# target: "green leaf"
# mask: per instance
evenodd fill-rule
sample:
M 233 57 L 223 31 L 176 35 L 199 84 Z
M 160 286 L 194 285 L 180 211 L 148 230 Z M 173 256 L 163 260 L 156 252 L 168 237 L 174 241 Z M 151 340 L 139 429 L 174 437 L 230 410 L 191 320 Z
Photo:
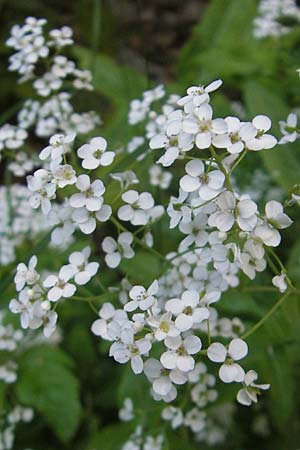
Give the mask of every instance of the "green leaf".
M 145 250 L 146 251 L 138 251 L 133 259 L 127 260 L 123 260 L 120 267 L 124 274 L 128 276 L 130 281 L 138 282 L 147 287 L 151 283 L 153 282 L 160 272 L 161 268 L 161 262 L 159 258 Z
M 19 378 L 16 387 L 16 392 L 20 403 L 32 407 L 41 414 L 59 439 L 63 442 L 69 441 L 74 435 L 78 427 L 81 411 L 81 407 L 79 397 L 79 385 L 77 380 L 70 369 L 72 363 L 69 357 L 65 353 L 58 349 L 45 346 L 41 346 L 31 349 L 25 353 L 19 363 Z
M 105 427 L 94 435 L 91 439 L 86 448 L 86 450 L 120 450 L 122 446 L 128 439 L 132 431 L 130 424 L 119 423 L 119 424 L 109 426 Z
M 143 75 L 130 67 L 118 65 L 113 59 L 106 55 L 98 53 L 94 56 L 93 67 L 93 84 L 96 90 L 109 98 L 118 105 L 121 103 L 126 104 L 128 109 L 128 101 L 136 97 L 136 96 L 140 97 L 142 92 L 147 88 L 147 82 Z M 92 55 L 92 50 L 82 47 L 76 46 L 74 49 L 75 54 L 79 59 L 82 67 L 87 67 Z
M 265 166 L 274 180 L 287 192 L 294 185 L 300 181 L 300 164 L 299 151 L 297 157 L 296 148 L 292 145 L 279 145 L 273 149 L 260 151 L 259 154 Z M 288 109 L 275 87 L 267 87 L 256 81 L 250 80 L 245 83 L 244 88 L 244 93 L 246 106 L 250 115 L 254 116 L 258 114 L 265 114 L 271 117 L 273 121 L 274 128 L 278 130 L 278 121 L 285 119 L 288 113 Z
M 258 64 L 257 59 L 258 53 L 252 50 L 255 42 L 252 36 L 252 19 L 256 12 L 256 3 L 252 0 L 243 0 L 243 8 L 240 7 L 240 0 L 230 0 L 226 2 L 218 0 L 214 0 L 208 7 L 204 17 L 195 28 L 193 35 L 190 41 L 184 48 L 180 55 L 178 67 L 180 79 L 186 83 L 209 82 L 213 78 L 226 77 L 239 74 L 247 74 L 250 72 L 261 69 Z

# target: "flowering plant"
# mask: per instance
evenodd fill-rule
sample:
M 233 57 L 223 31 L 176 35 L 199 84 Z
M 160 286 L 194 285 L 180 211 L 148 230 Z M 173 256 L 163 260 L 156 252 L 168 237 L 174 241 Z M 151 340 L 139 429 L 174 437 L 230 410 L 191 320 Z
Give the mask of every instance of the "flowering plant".
M 27 188 L 12 184 L 0 189 L 10 217 L 1 247 L 1 264 L 16 263 L 12 286 L 8 275 L 2 289 L 9 287 L 9 305 L 1 314 L 1 341 L 4 354 L 0 369 L 0 378 L 3 382 L 3 413 L 1 417 L 0 449 L 14 448 L 14 431 L 18 422 L 32 420 L 34 414 L 40 415 L 61 442 L 73 439 L 80 422 L 81 408 L 76 372 L 67 356 L 58 346 L 70 345 L 70 354 L 85 353 L 85 344 L 93 350 L 81 358 L 93 367 L 98 365 L 97 347 L 109 369 L 104 375 L 123 373 L 118 417 L 124 422 L 107 435 L 119 450 L 182 449 L 189 441 L 215 445 L 226 442 L 237 408 L 248 407 L 271 395 L 273 381 L 256 355 L 258 342 L 250 340 L 263 330 L 274 313 L 284 306 L 290 307 L 299 293 L 299 280 L 284 262 L 277 251 L 287 238 L 286 228 L 293 230 L 300 202 L 299 187 L 292 184 L 288 196 L 268 198 L 250 187 L 239 187 L 239 173 L 247 162 L 261 153 L 273 155 L 281 146 L 298 140 L 297 116 L 293 113 L 280 122 L 281 136 L 279 141 L 272 131 L 272 119 L 262 111 L 248 119 L 230 114 L 215 114 L 214 99 L 224 87 L 221 79 L 188 87 L 171 95 L 163 85 L 148 89 L 129 103 L 128 128 L 132 136 L 120 145 L 98 131 L 100 120 L 96 112 L 77 113 L 70 102 L 76 90 L 93 90 L 92 74 L 62 54 L 65 47 L 73 44 L 72 31 L 67 27 L 46 31 L 46 20 L 29 17 L 22 26 L 15 25 L 6 44 L 17 52 L 10 57 L 9 70 L 18 72 L 20 83 L 31 83 L 35 94 L 18 112 L 16 125 L 4 124 L 0 129 L 0 146 L 8 169 L 17 177 L 25 177 Z M 35 138 L 47 138 L 36 154 L 23 152 L 24 145 L 31 132 Z M 16 250 L 28 237 L 37 244 L 18 260 Z M 88 449 L 103 449 L 102 438 L 96 434 L 83 444 Z M 271 295 L 272 305 L 259 305 L 260 297 Z M 22 204 L 26 210 L 25 219 L 14 214 Z M 183 439 L 176 445 L 172 437 L 178 428 Z M 268 348 L 274 365 L 277 357 L 273 348 Z M 245 312 L 254 314 L 254 321 L 243 317 Z M 112 436 L 119 429 L 121 441 Z M 94 376 L 86 371 L 88 384 Z M 15 391 L 17 402 L 9 397 Z M 96 369 L 95 380 L 101 379 Z

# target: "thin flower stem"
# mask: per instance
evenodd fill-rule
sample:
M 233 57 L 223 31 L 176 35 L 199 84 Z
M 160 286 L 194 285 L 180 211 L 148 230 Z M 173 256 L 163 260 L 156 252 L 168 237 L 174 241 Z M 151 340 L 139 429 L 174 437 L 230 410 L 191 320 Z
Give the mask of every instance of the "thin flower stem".
M 269 248 L 268 247 L 268 251 L 270 254 L 272 256 L 279 266 L 281 270 L 280 271 L 286 274 L 287 274 L 287 270 L 282 262 L 278 256 L 274 251 L 273 249 Z M 294 289 L 294 287 L 291 281 L 287 275 L 286 276 L 286 280 L 288 285 L 293 289 Z
M 208 342 L 208 346 L 210 346 L 211 342 L 210 326 L 210 321 L 211 320 L 207 319 L 207 326 Z
M 247 150 L 245 149 L 242 153 L 241 155 L 234 164 L 230 170 L 229 175 L 230 173 L 230 176 L 233 171 L 239 164 L 246 155 L 247 154 Z
M 283 303 L 286 299 L 291 293 L 291 291 L 287 291 L 273 306 L 267 313 L 264 317 L 245 333 L 241 336 L 241 339 L 245 339 L 252 335 L 258 329 L 270 318 L 273 314 Z
M 215 150 L 212 145 L 209 150 L 210 150 L 212 156 L 213 156 L 217 163 L 220 169 L 223 173 L 225 177 L 225 183 L 228 190 L 233 191 L 231 183 L 230 176 L 224 166 L 221 159 L 220 159 Z
M 169 261 L 164 256 L 154 249 L 150 247 L 149 247 L 141 240 L 135 236 L 134 235 L 134 240 L 142 247 L 147 250 L 151 253 L 158 257 L 160 259 L 164 261 Z M 123 231 L 128 232 L 128 231 L 115 217 L 111 216 L 110 221 L 119 229 Z
M 78 301 L 100 301 L 105 300 L 119 293 L 117 292 L 110 292 L 97 296 L 89 296 L 85 297 L 81 296 L 73 296 L 72 299 Z
M 270 286 L 249 286 L 251 287 L 246 287 L 241 289 L 242 291 L 247 292 L 278 292 L 278 288 Z

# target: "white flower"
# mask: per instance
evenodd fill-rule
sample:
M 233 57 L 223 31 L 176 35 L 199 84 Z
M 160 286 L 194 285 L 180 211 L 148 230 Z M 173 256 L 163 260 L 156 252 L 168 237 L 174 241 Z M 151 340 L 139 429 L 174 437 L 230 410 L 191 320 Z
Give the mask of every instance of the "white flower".
M 35 268 L 37 264 L 37 258 L 35 255 L 30 258 L 28 265 L 28 267 L 23 263 L 19 263 L 17 267 L 17 271 L 15 277 L 14 276 L 14 281 L 16 288 L 17 291 L 21 291 L 25 285 L 25 284 L 32 285 L 36 283 L 39 280 L 40 276 L 35 269 Z
M 152 165 L 149 170 L 150 178 L 150 184 L 154 186 L 158 186 L 162 189 L 167 189 L 169 186 L 172 179 L 172 173 L 167 171 L 163 171 L 161 167 L 157 165 Z
M 190 207 L 183 202 L 187 199 L 188 195 L 189 194 L 180 189 L 178 198 L 171 196 L 169 206 L 168 204 L 167 212 L 170 218 L 170 229 L 175 228 L 180 222 L 188 224 L 191 220 L 192 211 Z
M 116 361 L 122 364 L 127 363 L 130 359 L 132 371 L 136 374 L 142 373 L 143 369 L 143 364 L 142 355 L 147 355 L 151 348 L 151 343 L 148 339 L 144 338 L 134 341 L 133 333 L 128 332 L 125 339 L 123 335 L 123 342 L 114 342 L 110 348 L 109 355 L 113 357 Z
M 187 133 L 181 132 L 176 135 L 169 136 L 162 134 L 154 135 L 151 139 L 149 143 L 150 149 L 155 149 L 164 148 L 166 152 L 161 156 L 157 162 L 161 164 L 165 167 L 171 166 L 181 153 L 186 152 L 192 149 L 194 145 L 194 137 Z
M 272 282 L 274 286 L 278 288 L 281 293 L 284 293 L 287 289 L 286 274 L 282 272 L 280 275 L 277 275 L 272 278 Z
M 247 148 L 251 150 L 258 151 L 264 149 L 269 149 L 274 147 L 277 143 L 277 139 L 271 135 L 266 133 L 271 127 L 272 123 L 269 117 L 262 115 L 257 115 L 252 121 L 252 125 L 256 128 L 257 132 L 256 137 L 247 140 Z
M 199 212 L 196 217 L 191 221 L 187 223 L 181 222 L 179 226 L 180 231 L 188 235 L 180 244 L 179 251 L 183 251 L 187 248 L 194 243 L 198 247 L 202 247 L 207 243 L 209 234 L 205 230 L 207 223 L 207 216 Z
M 237 200 L 234 194 L 230 191 L 225 191 L 220 194 L 216 200 L 216 203 L 219 210 L 210 216 L 209 221 L 209 226 L 216 226 L 221 231 L 227 232 L 231 229 L 236 221 L 242 231 L 251 231 L 255 226 L 257 222 L 257 206 L 255 202 L 247 198 Z
M 166 311 L 170 312 L 176 317 L 175 322 L 176 327 L 182 332 L 186 331 L 192 328 L 194 325 L 199 324 L 203 321 L 209 318 L 209 310 L 205 307 L 199 306 L 199 295 L 197 291 L 188 290 L 183 292 L 181 299 L 175 298 L 167 301 L 165 305 Z
M 96 223 L 97 225 L 96 219 L 101 222 L 105 222 L 110 218 L 112 211 L 110 205 L 104 205 L 97 211 L 89 211 L 84 207 L 78 208 L 73 211 L 72 217 L 75 222 L 79 227 L 81 231 L 85 234 L 89 234 L 93 232 L 96 228 Z
M 45 97 L 49 96 L 52 92 L 60 89 L 62 85 L 62 80 L 55 75 L 54 73 L 50 72 L 46 72 L 44 75 L 39 78 L 38 78 L 33 82 L 33 86 L 36 90 L 38 94 L 39 95 Z
M 67 164 L 63 165 L 60 165 L 55 168 L 52 173 L 54 179 L 57 183 L 60 188 L 62 188 L 68 185 L 70 185 L 75 184 L 77 179 L 76 174 L 72 166 Z
M 82 167 L 86 169 L 95 169 L 100 166 L 106 166 L 110 165 L 113 161 L 115 154 L 111 151 L 106 151 L 107 146 L 107 142 L 104 138 L 100 137 L 96 137 L 91 140 L 89 144 L 85 144 L 80 147 L 77 152 L 79 158 L 83 159 Z
M 175 429 L 179 427 L 183 424 L 184 418 L 182 410 L 180 408 L 172 406 L 170 406 L 163 409 L 161 416 L 163 419 L 170 422 L 172 429 Z
M 76 284 L 81 285 L 88 283 L 93 276 L 97 273 L 99 266 L 99 262 L 88 262 L 88 259 L 91 253 L 90 247 L 85 247 L 81 252 L 79 251 L 73 252 L 69 257 L 69 266 L 73 273 L 73 276 Z
M 149 358 L 144 364 L 143 370 L 148 379 L 152 382 L 152 387 L 155 393 L 161 396 L 165 396 L 169 394 L 173 386 L 171 381 L 162 364 L 157 360 L 153 358 Z
M 102 208 L 103 202 L 103 195 L 105 191 L 104 183 L 100 180 L 96 180 L 91 183 L 88 175 L 84 174 L 78 177 L 76 183 L 77 188 L 82 192 L 74 194 L 70 197 L 70 205 L 74 208 L 86 207 L 90 211 L 97 211 Z
M 243 271 L 249 278 L 253 280 L 254 279 L 256 275 L 256 271 L 261 272 L 265 269 L 267 264 L 265 259 L 263 258 L 257 258 L 246 252 L 242 252 L 238 255 L 239 263 L 240 261 L 240 266 Z
M 179 335 L 181 331 L 177 328 L 172 320 L 172 314 L 173 313 L 169 312 L 164 313 L 164 314 L 156 316 L 150 316 L 147 321 L 151 328 L 154 328 L 154 337 L 159 341 L 160 341 L 164 340 L 167 336 L 174 337 Z
M 129 170 L 127 171 L 126 171 L 110 174 L 111 178 L 119 182 L 122 190 L 128 189 L 127 188 L 131 185 L 140 183 L 134 171 Z
M 131 247 L 133 240 L 133 234 L 129 232 L 121 232 L 117 240 L 118 241 L 109 236 L 104 238 L 102 242 L 102 248 L 106 254 L 105 259 L 107 265 L 112 268 L 116 268 L 120 264 L 122 257 L 129 259 L 133 257 L 135 253 Z
M 54 302 L 58 301 L 61 297 L 66 298 L 72 297 L 76 290 L 76 286 L 67 282 L 72 278 L 73 274 L 71 269 L 67 267 L 62 267 L 59 272 L 58 276 L 54 275 L 50 275 L 44 280 L 43 285 L 45 288 L 49 288 L 47 295 L 48 300 Z
M 52 181 L 49 182 L 50 177 L 48 172 L 43 169 L 39 169 L 32 175 L 27 176 L 26 181 L 27 179 L 28 189 L 33 193 L 29 199 L 30 206 L 35 209 L 40 206 L 44 215 L 48 214 L 51 208 L 51 200 L 55 198 L 56 190 L 56 183 Z
M 292 113 L 290 113 L 287 118 L 287 122 L 281 121 L 279 122 L 280 130 L 283 135 L 284 136 L 280 139 L 279 144 L 285 144 L 289 142 L 293 142 L 298 138 L 297 125 L 297 118 L 296 114 Z
M 244 371 L 240 365 L 234 362 L 243 358 L 247 355 L 248 351 L 248 347 L 245 341 L 241 339 L 237 338 L 231 341 L 227 350 L 223 344 L 216 342 L 209 346 L 207 351 L 207 355 L 210 360 L 214 362 L 223 362 L 219 370 L 219 377 L 224 383 L 239 382 L 243 381 L 244 377 Z
M 257 403 L 257 396 L 260 395 L 260 390 L 266 390 L 270 388 L 270 384 L 257 384 L 254 382 L 258 379 L 258 374 L 253 370 L 249 370 L 245 375 L 243 382 L 244 388 L 239 391 L 237 395 L 237 401 L 243 405 L 250 406 L 252 402 Z
M 166 346 L 169 350 L 165 352 L 161 355 L 160 360 L 163 366 L 167 369 L 178 369 L 184 372 L 192 371 L 195 365 L 195 359 L 191 356 L 197 353 L 201 350 L 202 344 L 200 338 L 196 336 L 191 335 L 183 339 L 179 336 L 175 337 L 167 337 L 164 342 Z
M 255 227 L 254 231 L 254 235 L 258 237 L 268 246 L 276 247 L 280 244 L 281 238 L 279 231 L 276 229 L 283 229 L 289 227 L 293 221 L 283 212 L 283 207 L 279 201 L 268 201 L 265 207 L 265 212 L 266 216 L 263 222 L 259 224 Z
M 209 172 L 205 173 L 205 166 L 201 160 L 193 160 L 186 163 L 185 170 L 187 174 L 183 176 L 180 180 L 180 186 L 183 191 L 188 192 L 193 192 L 199 189 L 199 196 L 205 201 L 210 200 L 215 197 L 220 193 L 222 189 L 224 184 L 225 178 L 224 174 L 219 170 L 213 170 Z
M 134 418 L 134 414 L 133 403 L 131 399 L 132 398 L 127 397 L 124 401 L 123 406 L 119 411 L 119 419 L 122 421 L 126 422 L 130 421 Z
M 225 118 L 228 128 L 228 133 L 221 135 L 215 136 L 213 143 L 215 147 L 220 148 L 226 148 L 230 154 L 237 154 L 243 151 L 246 146 L 247 148 L 247 141 L 256 137 L 257 129 L 250 123 L 242 123 L 238 118 L 229 116 Z
M 228 129 L 227 124 L 224 119 L 212 119 L 213 111 L 210 105 L 204 104 L 199 107 L 195 108 L 193 113 L 193 117 L 187 117 L 183 122 L 183 131 L 189 134 L 195 135 L 195 140 L 196 146 L 200 149 L 207 149 L 213 144 L 214 146 L 214 136 L 221 135 L 226 133 Z
M 148 217 L 147 213 L 154 205 L 154 200 L 151 194 L 147 192 L 144 192 L 140 194 L 134 190 L 130 190 L 122 194 L 122 200 L 128 204 L 120 207 L 118 211 L 118 216 L 121 220 L 126 221 L 130 221 L 134 225 L 145 225 L 148 221 Z
M 56 329 L 56 325 L 58 317 L 57 313 L 55 311 L 51 310 L 46 312 L 43 318 L 43 332 L 45 337 L 48 338 L 54 333 Z
M 189 426 L 194 433 L 198 433 L 204 429 L 205 428 L 206 414 L 205 412 L 201 411 L 197 408 L 192 408 L 186 415 L 184 421 L 185 426 Z
M 184 106 L 185 112 L 189 113 L 193 111 L 195 107 L 198 107 L 204 103 L 208 103 L 210 99 L 209 93 L 214 91 L 218 89 L 222 85 L 223 81 L 221 80 L 215 80 L 205 87 L 204 85 L 192 86 L 187 89 L 187 95 L 181 98 L 177 102 L 179 106 Z
M 137 285 L 132 287 L 129 293 L 129 297 L 132 299 L 128 303 L 124 305 L 124 310 L 131 312 L 139 308 L 143 311 L 147 310 L 153 306 L 155 302 L 155 295 L 158 291 L 158 284 L 157 280 L 154 280 L 147 290 L 142 286 Z
M 128 323 L 128 318 L 126 312 L 121 309 L 115 309 L 111 303 L 104 303 L 99 312 L 99 319 L 93 322 L 91 330 L 95 335 L 107 340 L 111 341 L 115 340 L 120 337 L 122 328 L 124 324 Z

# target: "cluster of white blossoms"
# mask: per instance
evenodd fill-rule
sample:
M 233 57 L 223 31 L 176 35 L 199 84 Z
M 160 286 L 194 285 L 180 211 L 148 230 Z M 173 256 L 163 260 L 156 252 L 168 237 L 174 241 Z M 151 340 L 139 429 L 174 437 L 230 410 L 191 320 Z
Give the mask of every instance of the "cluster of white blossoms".
M 15 430 L 18 423 L 22 422 L 26 423 L 30 422 L 33 418 L 34 414 L 32 408 L 27 408 L 20 406 L 16 406 L 8 412 L 6 410 L 4 418 L 0 412 L 0 450 L 10 450 L 14 448 L 15 434 Z
M 28 201 L 30 194 L 25 186 L 18 184 L 14 184 L 6 187 L 0 186 L 0 203 L 2 213 L 0 217 L 0 266 L 8 264 L 16 260 L 16 249 L 24 239 L 28 238 L 32 240 L 42 232 L 48 230 L 49 226 L 42 214 L 38 211 L 32 211 L 28 206 Z
M 132 170 L 110 174 L 106 169 L 114 163 L 116 152 L 109 150 L 105 139 L 97 136 L 74 151 L 75 133 L 55 134 L 39 154 L 40 166 L 27 180 L 32 209 L 41 209 L 48 223 L 52 225 L 51 242 L 57 245 L 68 243 L 76 231 L 88 236 L 101 229 L 94 239 L 108 267 L 115 269 L 125 260 L 135 258 L 135 246 L 140 246 L 163 261 L 162 271 L 147 285 L 137 285 L 131 277 L 122 279 L 119 287 L 105 288 L 105 300 L 91 329 L 95 335 L 110 342 L 109 355 L 120 364 L 129 363 L 134 374 L 144 374 L 148 380 L 152 397 L 157 401 L 172 402 L 175 409 L 164 409 L 162 417 L 176 427 L 182 425 L 189 427 L 198 437 L 206 430 L 216 430 L 204 408 L 218 398 L 217 381 L 237 384 L 237 401 L 245 406 L 256 402 L 262 390 L 268 389 L 269 385 L 256 383 L 258 376 L 254 370 L 245 371 L 240 362 L 248 353 L 248 346 L 244 338 L 245 326 L 238 317 L 228 318 L 219 316 L 218 305 L 225 291 L 239 286 L 242 273 L 252 280 L 267 267 L 267 260 L 273 261 L 272 268 L 278 264 L 273 248 L 281 243 L 281 230 L 290 226 L 292 222 L 279 201 L 267 201 L 263 213 L 249 194 L 242 195 L 232 187 L 232 173 L 245 156 L 253 151 L 271 150 L 278 142 L 270 132 L 271 119 L 260 114 L 248 122 L 242 122 L 236 117 L 214 118 L 209 95 L 221 86 L 222 80 L 217 80 L 206 86 L 191 86 L 184 97 L 174 95 L 168 98 L 160 114 L 150 109 L 151 104 L 165 95 L 162 86 L 145 93 L 142 101 L 131 102 L 130 123 L 146 122 L 146 136 L 150 141 L 147 153 L 159 153 L 157 164 L 151 168 L 152 185 L 166 189 L 172 178 L 161 167 L 171 167 L 176 160 L 182 165 L 181 177 L 173 180 L 178 192 L 177 197 L 171 196 L 166 211 L 162 205 L 156 205 L 152 193 L 131 188 L 140 181 Z M 56 328 L 57 315 L 56 304 L 61 300 L 70 301 L 77 288 L 89 282 L 98 271 L 99 262 L 88 262 L 90 248 L 70 254 L 69 263 L 61 267 L 57 274 L 40 274 L 36 269 L 37 259 L 34 255 L 27 265 L 19 263 L 14 281 L 20 297 L 9 302 L 11 311 L 20 315 L 22 328 L 43 328 L 45 336 L 50 336 Z M 172 252 L 162 256 L 155 247 L 150 226 L 166 213 L 170 217 L 169 230 L 182 239 Z M 122 450 L 162 448 L 162 437 L 145 436 L 139 427 Z M 285 292 L 292 283 L 281 266 L 272 281 L 278 292 Z M 110 200 L 108 176 L 120 184 L 117 196 Z M 185 391 L 190 396 L 185 407 L 175 406 Z M 132 406 L 129 402 L 120 415 L 127 418 L 133 415 Z M 107 231 L 107 220 L 115 226 L 116 232 Z M 207 372 L 215 363 L 218 375 Z M 120 298 L 118 303 L 107 301 L 112 295 Z M 211 433 L 217 440 L 218 431 Z
M 11 35 L 5 44 L 16 51 L 9 59 L 9 70 L 17 72 L 20 76 L 19 83 L 30 82 L 36 94 L 34 98 L 26 100 L 17 115 L 17 125 L 5 124 L 0 127 L 0 154 L 7 149 L 6 155 L 14 161 L 8 166 L 15 176 L 21 176 L 32 171 L 36 164 L 34 157 L 15 150 L 23 146 L 31 129 L 37 137 L 48 137 L 60 132 L 75 132 L 79 134 L 86 134 L 93 130 L 100 122 L 99 116 L 93 111 L 79 113 L 74 110 L 71 102 L 73 93 L 79 90 L 92 90 L 92 76 L 90 70 L 80 70 L 73 60 L 69 60 L 63 53 L 66 47 L 73 44 L 72 29 L 68 27 L 64 27 L 46 32 L 45 27 L 48 22 L 44 19 L 37 19 L 33 17 L 28 17 L 23 25 L 14 25 L 11 30 Z
M 296 0 L 260 0 L 258 8 L 258 16 L 254 19 L 253 26 L 254 26 L 253 33 L 256 38 L 262 38 L 270 36 L 277 37 L 288 33 L 291 29 L 291 27 L 288 23 L 287 19 L 294 24 L 300 24 L 300 8 Z
M 88 246 L 81 251 L 73 252 L 69 257 L 69 264 L 62 266 L 57 274 L 46 274 L 42 275 L 36 271 L 37 260 L 37 256 L 32 256 L 29 261 L 28 266 L 23 263 L 18 263 L 17 270 L 14 280 L 16 289 L 18 293 L 18 299 L 11 299 L 9 306 L 12 313 L 20 315 L 21 328 L 35 330 L 43 326 L 43 333 L 45 337 L 49 337 L 55 332 L 58 315 L 55 309 L 58 301 L 72 297 L 75 293 L 78 286 L 86 285 L 97 272 L 99 267 L 99 262 L 88 262 L 91 250 Z

